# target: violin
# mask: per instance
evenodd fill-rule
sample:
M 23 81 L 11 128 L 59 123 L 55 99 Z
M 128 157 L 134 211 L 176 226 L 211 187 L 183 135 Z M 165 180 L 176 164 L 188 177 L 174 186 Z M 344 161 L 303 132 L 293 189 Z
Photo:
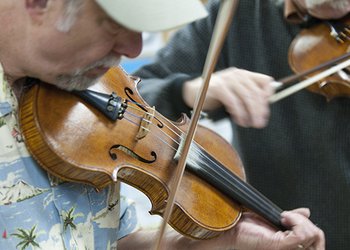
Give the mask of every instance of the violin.
M 146 103 L 137 92 L 138 78 L 127 75 L 121 67 L 113 67 L 100 80 L 88 90 L 74 93 L 61 90 L 52 85 L 38 82 L 26 91 L 21 99 L 19 116 L 20 124 L 27 147 L 40 166 L 51 174 L 64 180 L 92 185 L 99 191 L 114 181 L 122 181 L 140 190 L 149 198 L 152 205 L 150 213 L 162 215 L 167 202 L 172 175 L 176 168 L 183 139 L 190 120 L 184 115 L 177 122 L 169 121 Z M 186 162 L 186 168 L 170 219 L 169 224 L 183 235 L 198 239 L 212 238 L 231 228 L 237 223 L 245 209 L 249 209 L 259 214 L 278 228 L 283 228 L 280 222 L 282 210 L 247 183 L 245 181 L 244 167 L 237 153 L 227 141 L 207 128 L 199 125 Z
M 350 58 L 350 16 L 348 16 L 339 20 L 325 20 L 308 28 L 303 29 L 292 42 L 289 49 L 288 57 L 289 63 L 293 71 L 298 74 L 304 72 L 303 76 L 307 73 L 309 78 L 319 72 L 336 64 Z M 307 89 L 315 93 L 325 96 L 328 101 L 336 97 L 350 97 L 350 83 L 349 68 L 346 67 L 333 74 L 307 87 Z M 313 68 L 315 70 L 308 71 Z

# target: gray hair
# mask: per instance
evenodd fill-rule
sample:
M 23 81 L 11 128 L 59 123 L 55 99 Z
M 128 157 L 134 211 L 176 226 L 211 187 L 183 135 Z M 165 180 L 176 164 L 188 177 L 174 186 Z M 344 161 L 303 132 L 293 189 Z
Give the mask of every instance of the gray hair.
M 84 0 L 64 0 L 64 8 L 63 13 L 59 20 L 57 21 L 56 26 L 57 29 L 62 32 L 68 32 L 76 21 L 78 14 L 84 2 Z
M 343 9 L 349 7 L 350 3 L 350 1 L 348 0 L 305 0 L 306 6 L 308 8 L 314 8 L 323 4 L 327 4 L 326 3 L 333 7 L 335 9 Z

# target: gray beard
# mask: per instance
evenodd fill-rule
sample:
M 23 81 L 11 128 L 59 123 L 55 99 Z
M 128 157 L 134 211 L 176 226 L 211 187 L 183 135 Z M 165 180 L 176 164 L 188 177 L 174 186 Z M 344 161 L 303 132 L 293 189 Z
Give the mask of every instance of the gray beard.
M 116 58 L 114 55 L 110 54 L 98 61 L 81 69 L 76 70 L 76 72 L 72 74 L 63 74 L 58 76 L 55 83 L 56 86 L 62 89 L 70 91 L 73 90 L 83 90 L 95 84 L 102 76 L 98 76 L 94 78 L 88 77 L 84 75 L 86 72 L 97 67 L 110 67 L 119 65 L 120 61 L 120 58 Z
M 100 77 L 93 78 L 87 77 L 81 74 L 76 74 L 78 75 L 62 75 L 58 77 L 56 82 L 55 85 L 60 88 L 66 90 L 70 91 L 75 90 L 83 90 L 88 88 L 96 83 L 101 77 Z

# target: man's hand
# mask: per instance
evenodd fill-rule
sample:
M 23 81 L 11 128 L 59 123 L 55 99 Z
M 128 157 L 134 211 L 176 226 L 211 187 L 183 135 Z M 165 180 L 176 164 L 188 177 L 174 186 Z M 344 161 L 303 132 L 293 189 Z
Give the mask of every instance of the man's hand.
M 244 213 L 243 216 L 238 223 L 233 229 L 226 232 L 222 235 L 222 239 L 217 239 L 228 242 L 231 240 L 231 244 L 235 249 L 248 250 L 292 250 L 294 249 L 325 250 L 325 239 L 323 231 L 313 224 L 308 218 L 310 215 L 309 209 L 304 208 L 300 208 L 294 210 L 282 213 L 282 224 L 290 230 L 286 231 L 276 231 L 276 229 L 270 226 L 256 214 L 248 212 Z
M 305 208 L 300 208 L 295 210 L 282 213 L 282 223 L 289 231 L 279 231 L 264 220 L 259 216 L 250 212 L 245 212 L 235 226 L 231 229 L 223 233 L 218 237 L 207 240 L 194 240 L 178 234 L 174 229 L 167 232 L 164 240 L 164 244 L 160 249 L 175 250 L 180 249 L 185 250 L 189 249 L 194 250 L 263 250 L 299 250 L 303 249 L 312 250 L 325 250 L 325 239 L 323 231 L 313 224 L 308 218 L 310 214 L 309 210 Z M 158 234 L 158 231 L 153 231 L 141 230 L 122 239 L 118 243 L 118 249 L 131 249 L 138 250 L 151 249 Z
M 211 77 L 206 99 L 203 109 L 208 111 L 224 106 L 225 110 L 230 114 L 235 123 L 241 126 L 248 127 L 262 128 L 267 124 L 270 112 L 268 98 L 274 93 L 274 89 L 272 85 L 273 79 L 269 76 L 240 69 L 234 68 L 228 68 L 214 73 Z M 197 78 L 184 83 L 183 96 L 185 102 L 189 107 L 193 107 L 195 98 L 199 89 L 200 89 L 202 82 L 201 78 Z

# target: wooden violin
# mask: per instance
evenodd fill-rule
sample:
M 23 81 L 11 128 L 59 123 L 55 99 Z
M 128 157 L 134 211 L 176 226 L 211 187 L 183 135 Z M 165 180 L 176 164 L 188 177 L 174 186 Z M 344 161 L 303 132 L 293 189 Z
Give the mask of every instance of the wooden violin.
M 350 52 L 350 16 L 339 20 L 324 21 L 309 28 L 303 29 L 293 41 L 289 50 L 289 63 L 292 69 L 297 73 L 303 72 L 307 70 L 331 61 L 342 56 Z M 345 68 L 329 76 L 315 84 L 309 86 L 307 90 L 323 95 L 329 100 L 335 97 L 344 96 L 350 96 L 350 77 L 348 76 L 349 70 Z M 343 60 L 350 58 L 348 54 Z M 328 67 L 332 66 L 334 64 L 329 64 Z
M 110 69 L 99 82 L 88 90 L 75 94 L 58 89 L 52 85 L 39 82 L 26 91 L 21 100 L 19 117 L 21 127 L 28 149 L 40 165 L 50 173 L 64 180 L 88 184 L 100 190 L 113 182 L 122 181 L 135 187 L 148 196 L 152 205 L 151 214 L 162 215 L 167 199 L 172 175 L 177 165 L 178 154 L 189 120 L 185 115 L 175 123 L 166 119 L 153 108 L 148 106 L 139 95 L 136 86 L 139 81 L 137 78 L 128 76 L 120 67 Z M 186 169 L 169 223 L 179 232 L 190 237 L 200 239 L 212 238 L 234 226 L 240 218 L 243 210 L 247 208 L 259 214 L 277 227 L 282 228 L 280 221 L 282 210 L 244 181 L 245 177 L 243 166 L 239 157 L 231 145 L 213 131 L 200 126 L 192 143 L 190 152 L 186 162 Z
M 306 78 L 306 80 L 298 83 L 276 94 L 270 98 L 270 102 L 275 102 L 306 87 L 311 92 L 325 96 L 328 101 L 336 97 L 350 97 L 350 78 L 349 74 L 350 60 L 350 15 L 339 20 L 321 20 L 311 27 L 303 29 L 301 31 L 292 42 L 289 48 L 288 57 L 289 65 L 296 74 L 277 81 L 283 84 L 289 84 L 294 81 L 301 78 Z

